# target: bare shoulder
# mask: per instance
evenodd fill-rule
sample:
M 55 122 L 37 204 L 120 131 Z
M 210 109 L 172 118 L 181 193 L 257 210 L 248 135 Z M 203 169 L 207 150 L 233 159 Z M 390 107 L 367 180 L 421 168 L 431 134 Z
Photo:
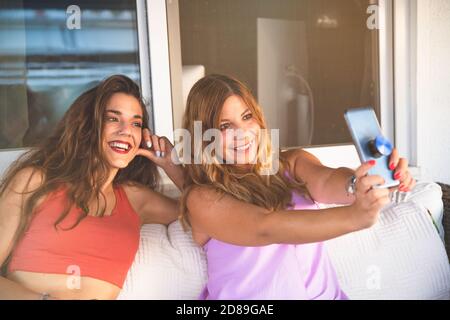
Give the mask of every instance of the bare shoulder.
M 294 163 L 299 160 L 303 160 L 316 162 L 320 162 L 316 156 L 315 156 L 311 153 L 301 148 L 297 148 L 299 149 L 293 149 L 282 152 L 282 154 L 286 160 L 290 163 Z
M 211 187 L 203 186 L 195 186 L 189 193 L 186 200 L 186 204 L 189 216 L 192 224 L 199 226 L 209 222 L 213 223 L 217 222 L 222 223 L 227 216 L 238 214 L 244 214 L 248 215 L 249 212 L 265 212 L 266 210 L 238 199 L 229 194 L 222 192 Z
M 189 212 L 194 212 L 203 211 L 218 202 L 227 196 L 210 187 L 204 186 L 194 186 L 190 191 L 187 197 L 186 202 Z
M 310 153 L 300 148 L 294 149 L 283 152 L 282 154 L 288 163 L 291 174 L 297 174 L 306 170 L 311 169 L 311 166 L 322 166 L 321 162 L 317 157 Z
M 129 201 L 134 210 L 140 217 L 143 224 L 149 224 L 154 223 L 167 225 L 175 221 L 178 217 L 178 201 L 172 199 L 157 191 L 153 190 L 149 187 L 137 184 L 124 184 L 123 187 L 127 195 Z
M 128 194 L 129 193 L 134 195 L 137 194 L 147 193 L 151 193 L 155 192 L 151 189 L 145 186 L 135 183 L 126 183 L 121 185 L 127 193 Z
M 204 246 L 211 238 L 203 227 L 201 222 L 211 215 L 212 210 L 217 213 L 214 209 L 214 203 L 220 202 L 218 201 L 224 196 L 212 188 L 204 186 L 193 186 L 187 197 L 186 202 L 192 230 L 192 236 L 195 242 L 200 246 Z
M 19 171 L 12 179 L 9 185 L 8 184 L 8 189 L 17 193 L 29 192 L 34 190 L 38 188 L 42 183 L 45 176 L 42 170 L 35 168 L 31 167 L 27 167 Z
M 24 201 L 41 185 L 45 175 L 38 169 L 30 167 L 20 170 L 11 180 L 4 190 L 0 197 L 0 264 L 3 263 L 11 250 L 16 231 L 19 227 L 22 216 L 22 210 Z
M 193 231 L 200 232 L 198 231 L 204 232 L 204 228 L 202 226 L 205 222 L 214 221 L 216 217 L 224 216 L 222 213 L 230 208 L 229 198 L 231 198 L 229 195 L 223 194 L 211 187 L 203 186 L 194 186 L 187 195 L 186 202 L 187 212 Z M 232 200 L 232 202 L 236 202 L 239 200 Z
M 153 190 L 148 187 L 138 184 L 127 184 L 129 183 L 121 185 L 123 188 L 129 200 L 133 206 L 137 209 L 142 207 L 145 201 L 156 196 L 157 192 Z

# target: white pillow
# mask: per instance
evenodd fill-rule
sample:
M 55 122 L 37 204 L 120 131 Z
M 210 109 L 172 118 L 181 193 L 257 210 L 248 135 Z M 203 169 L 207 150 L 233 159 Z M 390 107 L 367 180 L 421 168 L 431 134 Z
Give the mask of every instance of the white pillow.
M 421 181 L 417 183 L 416 187 L 412 191 L 408 197 L 409 201 L 413 201 L 418 204 L 422 205 L 429 210 L 438 229 L 440 237 L 444 242 L 444 230 L 443 223 L 444 207 L 442 199 L 443 194 L 442 189 L 438 184 L 430 182 Z
M 351 299 L 367 299 L 385 300 L 410 299 L 421 300 L 450 299 L 450 268 L 444 245 L 438 234 L 430 216 L 424 206 L 413 201 L 409 201 L 387 207 L 381 212 L 379 221 L 374 227 L 346 235 L 326 243 L 328 253 L 335 268 L 341 285 L 343 289 Z
M 117 299 L 124 300 L 138 299 L 155 300 L 197 300 L 206 282 L 207 275 L 205 254 L 202 249 L 194 243 L 190 232 L 185 233 L 180 222 L 176 221 L 168 227 L 161 225 L 144 225 L 141 230 L 140 246 L 136 255 L 134 263 L 129 271 L 123 289 Z
M 437 184 L 432 182 L 420 181 L 410 193 L 408 193 L 406 199 L 404 199 L 404 202 L 409 201 L 414 202 L 425 207 L 431 214 L 433 220 L 436 224 L 438 231 L 439 235 L 444 243 L 444 230 L 443 223 L 444 207 L 442 199 L 442 191 L 441 187 Z M 319 207 L 324 208 L 334 207 L 339 205 L 333 204 L 319 204 Z M 389 209 L 389 206 L 384 209 L 384 210 Z M 393 205 L 394 203 L 390 204 Z

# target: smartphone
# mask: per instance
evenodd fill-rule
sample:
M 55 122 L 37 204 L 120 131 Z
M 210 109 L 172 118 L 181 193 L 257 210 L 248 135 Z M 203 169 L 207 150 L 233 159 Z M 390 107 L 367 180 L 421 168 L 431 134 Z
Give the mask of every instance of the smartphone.
M 376 160 L 376 165 L 369 170 L 368 174 L 382 176 L 385 180 L 385 184 L 376 186 L 376 188 L 389 188 L 398 186 L 400 182 L 394 178 L 394 172 L 389 169 L 389 162 L 390 156 L 393 150 L 393 144 L 384 136 L 382 132 L 374 110 L 370 107 L 350 109 L 346 111 L 344 116 L 349 130 L 360 159 L 362 163 L 372 160 Z

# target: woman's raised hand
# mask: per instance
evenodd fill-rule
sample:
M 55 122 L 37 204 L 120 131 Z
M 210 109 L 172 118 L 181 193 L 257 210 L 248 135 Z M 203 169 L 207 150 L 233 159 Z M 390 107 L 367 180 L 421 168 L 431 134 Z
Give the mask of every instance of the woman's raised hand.
M 150 129 L 143 129 L 141 146 L 137 153 L 138 156 L 143 156 L 147 158 L 153 162 L 157 165 L 164 169 L 174 164 L 173 163 L 171 157 L 172 151 L 174 147 L 170 141 L 165 137 L 160 137 L 151 133 Z
M 163 169 L 167 175 L 181 191 L 184 186 L 184 175 L 182 167 L 178 162 L 172 159 L 172 152 L 174 147 L 170 141 L 165 137 L 160 137 L 156 135 L 153 135 L 149 129 L 144 129 L 143 131 L 141 147 L 136 154 L 138 156 L 143 156 L 147 158 Z
M 394 148 L 390 158 L 389 166 L 390 170 L 394 171 L 394 178 L 400 182 L 400 186 L 399 184 L 398 190 L 402 192 L 410 192 L 415 187 L 416 183 L 415 179 L 412 176 L 408 169 L 408 160 L 405 158 L 401 158 L 398 153 L 398 149 Z
M 375 186 L 384 184 L 385 182 L 383 177 L 376 175 L 368 175 L 368 171 L 377 163 L 373 160 L 361 165 L 355 172 L 356 182 L 355 186 L 356 186 L 355 194 L 356 200 L 351 206 L 352 218 L 356 230 L 368 228 L 375 224 L 382 208 L 390 202 L 389 189 L 385 188 L 374 188 Z

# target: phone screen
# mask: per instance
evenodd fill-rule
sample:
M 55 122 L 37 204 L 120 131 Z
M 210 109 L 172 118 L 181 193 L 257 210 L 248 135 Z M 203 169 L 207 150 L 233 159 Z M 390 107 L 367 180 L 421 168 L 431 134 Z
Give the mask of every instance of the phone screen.
M 362 163 L 372 160 L 376 160 L 376 165 L 369 170 L 369 175 L 377 175 L 382 176 L 385 180 L 385 184 L 376 187 L 380 188 L 385 188 L 394 187 L 399 185 L 399 181 L 394 179 L 394 172 L 389 169 L 389 159 L 393 147 L 389 140 L 384 137 L 374 110 L 369 107 L 364 108 L 350 109 L 345 112 L 345 119 L 360 159 Z

